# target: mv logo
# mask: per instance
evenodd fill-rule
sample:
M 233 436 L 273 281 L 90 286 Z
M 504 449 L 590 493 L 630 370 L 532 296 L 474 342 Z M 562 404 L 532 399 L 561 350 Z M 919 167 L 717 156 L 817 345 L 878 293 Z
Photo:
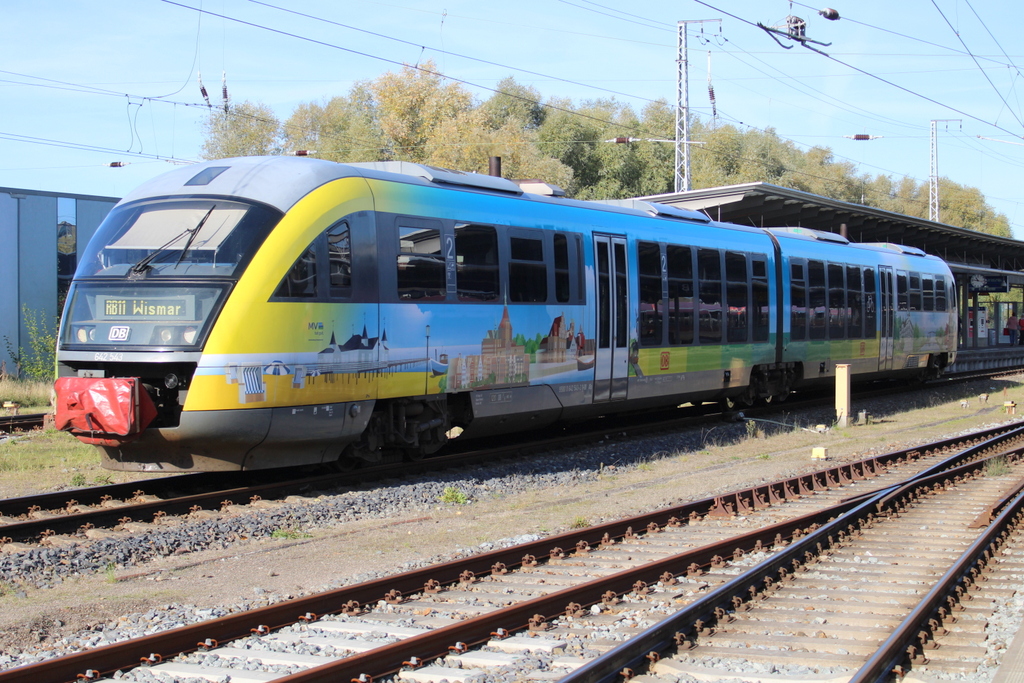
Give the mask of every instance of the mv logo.
M 323 330 L 325 325 L 321 322 L 310 322 L 306 325 L 308 330 Z

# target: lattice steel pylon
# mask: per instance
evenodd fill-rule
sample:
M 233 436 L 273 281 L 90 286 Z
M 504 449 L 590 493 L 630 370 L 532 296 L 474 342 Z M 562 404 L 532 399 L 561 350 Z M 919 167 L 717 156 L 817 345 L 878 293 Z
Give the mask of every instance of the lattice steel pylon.
M 936 222 L 940 222 L 938 178 L 937 126 L 938 123 L 962 122 L 960 119 L 949 119 L 945 120 L 931 120 L 930 149 L 930 166 L 929 189 L 929 220 Z
M 690 191 L 691 187 L 689 147 L 690 142 L 689 137 L 688 69 L 687 44 L 687 25 L 692 23 L 721 22 L 720 18 L 709 20 L 680 20 L 677 25 L 678 35 L 676 119 L 675 124 L 675 159 L 674 192 Z

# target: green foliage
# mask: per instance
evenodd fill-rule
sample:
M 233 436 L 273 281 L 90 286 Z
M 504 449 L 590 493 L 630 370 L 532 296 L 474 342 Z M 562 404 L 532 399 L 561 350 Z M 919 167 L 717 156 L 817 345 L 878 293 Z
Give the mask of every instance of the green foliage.
M 536 178 L 562 187 L 570 197 L 581 199 L 613 199 L 670 193 L 674 188 L 675 109 L 665 101 L 651 102 L 639 113 L 612 98 L 578 102 L 556 97 L 543 101 L 539 91 L 505 77 L 490 97 L 480 102 L 459 83 L 447 80 L 430 61 L 354 84 L 348 93 L 299 105 L 282 125 L 268 106 L 244 101 L 226 111 L 213 109 L 205 127 L 204 157 L 209 159 L 242 155 L 280 154 L 285 150 L 316 150 L 318 157 L 339 162 L 402 160 L 486 174 L 489 156 L 501 156 L 504 177 L 525 179 Z M 916 217 L 928 216 L 928 185 L 906 178 L 860 174 L 853 163 L 836 159 L 831 149 L 819 146 L 804 150 L 778 136 L 774 129 L 750 130 L 693 119 L 691 123 L 691 139 L 702 144 L 690 147 L 691 186 L 696 189 L 754 182 L 764 182 Z M 940 182 L 940 218 L 944 223 L 1001 236 L 1011 236 L 1008 218 L 992 209 L 979 190 L 942 178 Z M 618 137 L 639 139 L 627 145 L 608 142 Z
M 29 337 L 28 346 L 16 346 L 6 334 L 3 338 L 7 352 L 15 364 L 15 376 L 48 383 L 53 380 L 54 375 L 58 320 L 47 321 L 45 314 L 31 309 L 26 305 L 22 306 L 22 323 Z
M 573 529 L 583 529 L 589 527 L 590 525 L 589 521 L 585 517 L 581 516 L 575 516 L 570 526 Z
M 203 145 L 203 158 L 214 159 L 242 156 L 272 155 L 281 153 L 281 124 L 268 106 L 246 101 L 239 104 L 233 105 L 226 111 L 219 109 L 212 110 L 209 118 L 204 125 L 205 141 Z
M 87 479 L 85 475 L 81 473 L 75 473 L 70 480 L 70 485 L 74 487 L 83 487 L 87 485 Z
M 986 476 L 1003 476 L 1009 474 L 1011 470 L 1005 458 L 1001 456 L 990 459 L 987 461 L 985 469 Z
M 439 498 L 439 502 L 450 504 L 464 504 L 468 502 L 468 498 L 465 493 L 456 487 L 452 486 L 448 486 L 444 490 Z
M 300 539 L 311 538 L 312 534 L 295 529 L 276 529 L 271 534 L 271 539 L 290 540 L 296 540 Z
M 30 408 L 48 406 L 50 401 L 50 394 L 52 390 L 52 382 L 39 380 L 19 380 L 10 375 L 6 377 L 0 377 L 0 403 L 7 401 L 19 404 L 23 411 Z

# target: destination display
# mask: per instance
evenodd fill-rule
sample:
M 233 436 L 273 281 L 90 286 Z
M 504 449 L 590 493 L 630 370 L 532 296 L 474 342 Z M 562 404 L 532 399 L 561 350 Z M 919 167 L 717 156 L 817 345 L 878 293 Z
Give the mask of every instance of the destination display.
M 100 295 L 96 297 L 97 309 L 97 318 L 101 320 L 124 320 L 129 319 L 164 320 L 195 320 L 195 296 L 162 297 L 110 296 Z

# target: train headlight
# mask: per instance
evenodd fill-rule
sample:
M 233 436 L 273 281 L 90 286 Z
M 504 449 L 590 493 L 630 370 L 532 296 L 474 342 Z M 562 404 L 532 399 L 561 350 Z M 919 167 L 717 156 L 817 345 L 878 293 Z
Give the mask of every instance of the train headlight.
M 194 326 L 188 326 L 184 328 L 183 334 L 183 338 L 186 344 L 194 344 L 197 334 L 197 328 Z
M 172 342 L 174 335 L 174 330 L 171 328 L 166 327 L 158 329 L 158 339 L 161 344 L 169 344 Z
M 75 338 L 80 343 L 87 343 L 95 340 L 95 327 L 82 326 L 75 329 Z

